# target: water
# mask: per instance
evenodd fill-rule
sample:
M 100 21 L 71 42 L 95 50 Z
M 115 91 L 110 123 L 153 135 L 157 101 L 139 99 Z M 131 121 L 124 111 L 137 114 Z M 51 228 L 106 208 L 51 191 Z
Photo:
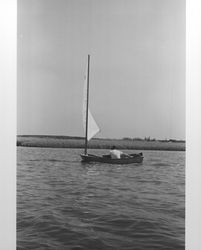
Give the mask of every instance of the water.
M 18 147 L 17 186 L 17 249 L 52 249 L 61 250 L 66 249 L 79 250 L 83 249 L 90 250 L 131 250 L 184 249 L 185 243 L 185 152 L 144 151 L 144 161 L 142 165 L 134 165 L 84 164 L 80 162 L 81 149 L 73 149 L 27 148 Z M 102 154 L 107 153 L 107 150 L 90 150 L 90 153 Z

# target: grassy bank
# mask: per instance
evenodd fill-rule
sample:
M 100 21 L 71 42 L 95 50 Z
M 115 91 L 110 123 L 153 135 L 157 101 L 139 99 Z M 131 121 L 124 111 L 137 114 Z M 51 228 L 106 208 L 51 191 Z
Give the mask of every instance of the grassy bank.
M 150 141 L 140 140 L 142 141 L 134 140 L 112 139 L 92 139 L 88 144 L 88 148 L 99 149 L 109 149 L 114 144 L 118 149 L 122 149 L 145 150 L 158 150 L 179 151 L 185 151 L 185 142 L 178 142 L 156 141 Z M 34 147 L 40 147 L 61 148 L 84 148 L 84 139 L 79 137 L 74 137 L 54 136 L 17 136 L 17 146 Z

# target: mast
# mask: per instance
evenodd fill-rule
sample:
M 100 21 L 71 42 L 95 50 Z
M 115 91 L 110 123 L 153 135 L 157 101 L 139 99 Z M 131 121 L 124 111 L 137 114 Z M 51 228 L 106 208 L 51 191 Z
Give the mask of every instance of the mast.
M 89 98 L 89 74 L 90 70 L 89 72 L 90 62 L 90 55 L 88 55 L 88 59 L 87 70 L 87 96 L 86 111 L 86 124 L 85 139 L 85 150 L 84 152 L 86 156 L 87 152 L 87 146 L 88 140 L 87 142 L 88 132 L 88 114 Z

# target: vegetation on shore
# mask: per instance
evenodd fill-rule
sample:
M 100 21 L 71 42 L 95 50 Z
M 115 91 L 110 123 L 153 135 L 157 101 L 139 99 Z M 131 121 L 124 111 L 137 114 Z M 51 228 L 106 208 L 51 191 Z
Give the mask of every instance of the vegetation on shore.
M 157 150 L 180 151 L 185 151 L 185 141 L 169 140 L 158 140 L 147 138 L 143 139 L 137 138 L 133 139 L 129 138 L 117 139 L 109 139 L 93 138 L 88 144 L 88 148 L 99 149 L 109 149 L 114 144 L 118 149 L 147 150 Z M 64 136 L 42 136 L 17 136 L 17 146 L 34 147 L 40 147 L 61 148 L 84 148 L 85 143 L 84 138 L 80 137 Z

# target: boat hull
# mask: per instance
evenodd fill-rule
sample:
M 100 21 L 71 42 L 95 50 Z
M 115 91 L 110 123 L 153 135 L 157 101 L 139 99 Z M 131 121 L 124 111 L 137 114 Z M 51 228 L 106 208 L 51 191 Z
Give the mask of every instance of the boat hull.
M 142 163 L 143 161 L 143 157 L 142 153 L 138 153 L 140 154 L 130 154 L 129 157 L 127 157 L 119 159 L 113 159 L 108 156 L 110 155 L 100 156 L 89 154 L 85 155 L 83 154 L 81 155 L 82 161 L 83 162 L 87 163 L 94 162 L 104 163 L 113 164 L 127 164 L 138 163 Z

